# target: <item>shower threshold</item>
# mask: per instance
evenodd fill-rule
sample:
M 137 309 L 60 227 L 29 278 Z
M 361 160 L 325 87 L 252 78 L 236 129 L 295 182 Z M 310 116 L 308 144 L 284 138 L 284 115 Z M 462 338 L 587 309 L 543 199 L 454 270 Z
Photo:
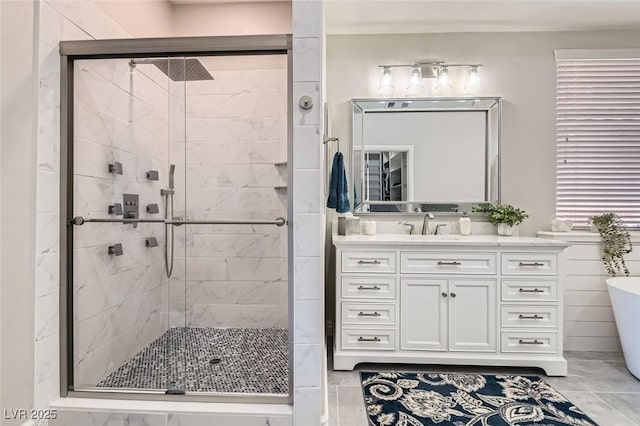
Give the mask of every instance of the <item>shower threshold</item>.
M 193 392 L 210 393 L 287 394 L 289 381 L 288 362 L 288 330 L 279 328 L 222 328 L 200 327 L 176 327 L 169 330 L 98 383 L 97 388 L 142 389 L 166 389 L 168 394 L 181 394 Z

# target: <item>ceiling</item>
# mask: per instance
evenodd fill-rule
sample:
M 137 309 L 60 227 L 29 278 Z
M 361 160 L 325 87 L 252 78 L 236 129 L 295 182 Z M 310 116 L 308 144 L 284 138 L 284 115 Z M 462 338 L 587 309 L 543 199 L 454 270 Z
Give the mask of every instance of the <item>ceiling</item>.
M 640 30 L 640 0 L 566 0 L 562 1 L 540 0 L 356 0 L 324 0 L 326 16 L 326 30 L 328 34 L 381 34 L 404 33 L 455 32 L 551 31 L 614 30 L 629 29 Z

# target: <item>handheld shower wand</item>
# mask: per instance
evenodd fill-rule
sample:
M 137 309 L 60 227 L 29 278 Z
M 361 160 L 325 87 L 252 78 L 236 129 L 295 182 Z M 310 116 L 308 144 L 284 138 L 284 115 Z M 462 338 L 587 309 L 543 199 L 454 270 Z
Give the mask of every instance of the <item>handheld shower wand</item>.
M 174 180 L 175 168 L 175 164 L 171 164 L 169 170 L 169 189 L 173 190 L 174 188 Z

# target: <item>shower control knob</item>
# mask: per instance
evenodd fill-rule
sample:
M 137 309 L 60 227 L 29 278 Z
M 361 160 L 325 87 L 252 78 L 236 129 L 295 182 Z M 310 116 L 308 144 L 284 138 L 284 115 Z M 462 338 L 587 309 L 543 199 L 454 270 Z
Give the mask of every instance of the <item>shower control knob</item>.
M 307 95 L 305 95 L 300 98 L 299 103 L 300 108 L 304 110 L 310 110 L 313 106 L 313 101 L 311 97 Z

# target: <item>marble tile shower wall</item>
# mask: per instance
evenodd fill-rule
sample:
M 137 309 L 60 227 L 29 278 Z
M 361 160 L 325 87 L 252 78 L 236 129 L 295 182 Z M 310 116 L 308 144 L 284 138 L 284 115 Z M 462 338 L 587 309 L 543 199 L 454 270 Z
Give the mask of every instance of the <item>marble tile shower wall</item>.
M 216 80 L 190 82 L 172 94 L 178 105 L 186 90 L 185 107 L 186 129 L 177 126 L 172 129 L 171 162 L 177 164 L 175 212 L 193 219 L 237 218 L 248 219 L 270 219 L 287 214 L 287 188 L 275 189 L 287 183 L 287 164 L 276 164 L 287 161 L 287 64 L 285 55 L 256 57 L 201 58 Z M 172 307 L 171 325 L 222 327 L 288 327 L 287 280 L 287 228 L 271 226 L 221 225 L 217 226 L 196 226 L 176 230 L 175 269 L 171 287 Z
M 168 161 L 168 78 L 152 65 L 139 65 L 134 69 L 130 68 L 128 59 L 79 61 L 75 63 L 74 140 L 74 215 L 105 218 L 110 216 L 107 211 L 109 204 L 122 203 L 123 194 L 139 194 L 140 217 L 160 218 L 161 214 L 146 213 L 147 204 L 155 203 L 162 209 L 160 189 L 166 185 Z M 136 227 L 120 224 L 89 224 L 74 228 L 74 358 L 76 386 L 93 386 L 104 377 L 161 335 L 167 328 L 167 279 L 164 272 L 163 243 L 163 226 L 159 224 L 140 224 Z M 121 242 L 124 252 L 122 256 L 108 255 L 108 246 Z M 109 173 L 107 164 L 121 162 L 123 175 Z M 146 174 L 148 170 L 159 170 L 160 181 L 147 180 Z M 154 248 L 145 246 L 145 239 L 155 237 L 160 245 Z
M 36 409 L 46 408 L 52 400 L 59 396 L 60 380 L 59 361 L 59 209 L 60 151 L 60 59 L 57 44 L 62 40 L 82 40 L 106 38 L 126 38 L 130 35 L 108 17 L 91 1 L 80 2 L 44 0 L 37 3 L 39 15 L 38 56 L 38 144 L 37 157 L 38 175 L 37 179 L 36 254 L 35 288 L 36 296 L 35 306 L 34 405 Z M 38 420 L 37 424 L 46 424 L 47 420 Z

